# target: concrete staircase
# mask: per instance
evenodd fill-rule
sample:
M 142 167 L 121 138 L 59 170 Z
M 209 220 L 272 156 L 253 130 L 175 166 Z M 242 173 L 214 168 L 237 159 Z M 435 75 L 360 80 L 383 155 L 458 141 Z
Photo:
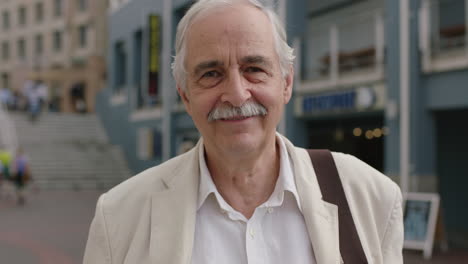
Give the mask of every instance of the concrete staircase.
M 19 145 L 23 148 L 30 161 L 32 173 L 35 183 L 40 189 L 96 189 L 105 190 L 110 188 L 130 177 L 131 173 L 126 163 L 122 149 L 118 146 L 110 145 L 104 130 L 95 114 L 80 115 L 76 114 L 54 113 L 43 113 L 36 122 L 31 122 L 25 113 L 9 113 L 16 128 Z

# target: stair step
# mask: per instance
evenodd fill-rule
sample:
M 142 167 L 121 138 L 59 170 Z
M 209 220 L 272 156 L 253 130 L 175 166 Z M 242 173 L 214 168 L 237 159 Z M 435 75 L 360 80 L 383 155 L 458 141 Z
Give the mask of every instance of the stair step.
M 94 114 L 84 115 L 57 113 L 45 113 L 34 123 L 30 122 L 29 117 L 23 113 L 12 113 L 11 118 L 16 128 L 18 140 L 23 148 L 30 161 L 31 168 L 35 184 L 43 188 L 75 189 L 80 188 L 109 188 L 130 177 L 131 173 L 125 160 L 124 152 L 120 146 L 111 145 L 98 117 Z

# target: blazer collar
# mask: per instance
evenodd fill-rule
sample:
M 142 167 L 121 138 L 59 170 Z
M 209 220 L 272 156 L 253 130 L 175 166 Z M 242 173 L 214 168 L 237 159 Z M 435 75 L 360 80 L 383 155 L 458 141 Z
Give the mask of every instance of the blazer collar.
M 306 150 L 295 147 L 290 141 L 283 137 L 285 143 L 292 160 L 297 188 L 302 206 L 302 211 L 308 230 L 309 236 L 317 263 L 341 263 L 341 257 L 339 247 L 339 236 L 338 209 L 336 205 L 323 201 L 319 185 L 309 156 Z
M 199 180 L 198 149 L 201 143 L 200 140 L 196 147 L 182 157 L 175 171 L 169 171 L 162 179 L 167 189 L 157 192 L 152 195 L 151 210 L 150 256 L 153 263 L 162 263 L 189 264 L 191 260 L 195 228 L 196 214 L 196 204 L 198 193 Z
M 189 264 L 191 260 L 194 238 L 199 180 L 199 173 L 198 154 L 203 140 L 200 140 L 194 149 L 193 149 L 182 158 L 176 171 L 170 172 L 162 178 L 167 189 L 153 193 L 151 204 L 151 220 L 150 255 L 153 263 Z M 295 179 L 304 217 L 308 230 L 309 236 L 317 263 L 340 263 L 341 259 L 339 248 L 338 217 L 338 211 L 337 206 L 323 201 L 321 193 L 311 161 L 306 151 L 295 147 L 287 139 L 283 137 L 288 152 L 293 164 Z

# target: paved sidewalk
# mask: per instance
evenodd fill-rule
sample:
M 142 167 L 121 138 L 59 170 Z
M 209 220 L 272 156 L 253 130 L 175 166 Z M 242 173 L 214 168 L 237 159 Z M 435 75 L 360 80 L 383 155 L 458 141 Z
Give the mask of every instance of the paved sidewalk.
M 436 250 L 433 254 L 432 258 L 429 260 L 425 260 L 422 255 L 422 251 L 410 251 L 404 250 L 404 263 L 407 264 L 468 264 L 468 251 L 460 249 L 451 249 L 447 252 L 443 253 Z
M 81 264 L 90 223 L 94 214 L 95 203 L 100 193 L 93 191 L 70 192 L 58 191 L 50 192 L 30 193 L 24 206 L 17 206 L 12 197 L 6 200 L 3 196 L 0 202 L 0 263 L 17 264 Z
M 95 191 L 66 192 L 62 191 L 47 191 L 29 194 L 27 202 L 23 207 L 18 207 L 13 199 L 0 198 L 0 263 L 17 264 L 81 264 L 90 223 L 94 214 L 95 203 L 100 193 Z M 429 261 L 422 259 L 422 253 L 414 251 L 405 251 L 405 264 L 468 264 L 468 251 L 452 250 L 447 253 L 435 252 L 433 258 Z

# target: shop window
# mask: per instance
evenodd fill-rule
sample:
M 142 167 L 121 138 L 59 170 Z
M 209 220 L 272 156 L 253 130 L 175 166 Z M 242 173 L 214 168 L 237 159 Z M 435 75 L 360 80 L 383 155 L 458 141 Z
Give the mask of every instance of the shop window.
M 435 51 L 437 53 L 448 51 L 465 47 L 466 43 L 466 12 L 465 1 L 443 0 L 439 0 L 437 5 L 434 9 L 438 11 L 438 30 L 436 30 L 437 35 L 434 37 Z
M 127 81 L 126 78 L 127 60 L 127 56 L 124 43 L 123 41 L 118 41 L 114 46 L 114 57 L 115 61 L 114 66 L 115 64 L 114 79 L 114 84 L 116 91 L 118 91 L 122 90 L 124 86 L 125 86 Z

